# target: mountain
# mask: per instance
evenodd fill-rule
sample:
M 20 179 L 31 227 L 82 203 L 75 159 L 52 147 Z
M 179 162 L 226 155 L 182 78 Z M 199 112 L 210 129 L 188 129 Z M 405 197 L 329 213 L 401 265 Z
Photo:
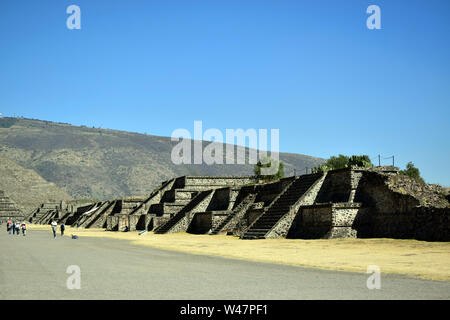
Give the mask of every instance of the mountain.
M 63 200 L 72 200 L 72 197 L 52 183 L 49 182 L 44 179 L 33 170 L 27 169 L 8 159 L 0 156 L 0 190 L 4 191 L 7 196 L 16 203 L 21 211 L 25 214 L 29 213 L 34 209 L 44 202 Z
M 253 175 L 253 165 L 248 164 L 218 165 L 197 164 L 185 165 L 176 165 L 171 160 L 171 150 L 177 143 L 171 141 L 170 137 L 163 137 L 115 130 L 95 128 L 23 118 L 0 118 L 0 157 L 7 158 L 28 169 L 34 170 L 47 181 L 52 182 L 75 199 L 85 198 L 102 200 L 135 195 L 144 195 L 149 193 L 163 181 L 177 176 L 188 175 Z M 280 153 L 280 159 L 284 164 L 285 175 L 292 175 L 295 168 L 298 174 L 305 171 L 305 167 L 311 168 L 323 162 L 323 159 L 299 154 Z M 245 148 L 247 159 L 249 149 Z M 203 142 L 205 147 L 210 142 Z

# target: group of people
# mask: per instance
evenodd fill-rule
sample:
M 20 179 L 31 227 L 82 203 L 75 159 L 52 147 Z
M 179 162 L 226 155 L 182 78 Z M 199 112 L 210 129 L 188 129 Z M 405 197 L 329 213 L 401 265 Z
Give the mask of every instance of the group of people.
M 27 226 L 24 220 L 21 224 L 19 221 L 8 219 L 6 223 L 7 231 L 10 235 L 12 232 L 13 236 L 15 234 L 20 235 L 21 231 L 24 237 L 26 234 Z M 57 225 L 56 221 L 52 221 L 51 225 L 53 233 L 53 237 L 56 238 L 57 229 L 58 223 Z M 64 236 L 65 226 L 63 223 L 60 226 L 61 237 L 62 236 Z M 0 225 L 4 222 L 0 220 Z
M 20 235 L 21 232 L 21 230 L 24 237 L 26 234 L 27 227 L 25 222 L 24 220 L 21 224 L 19 221 L 9 220 L 8 220 L 6 224 L 7 228 L 7 231 L 10 235 L 12 232 L 13 236 L 15 234 Z
M 56 221 L 52 221 L 52 223 L 51 224 L 54 238 L 56 238 L 57 226 L 57 225 Z M 65 226 L 63 223 L 60 226 L 61 236 L 64 236 Z

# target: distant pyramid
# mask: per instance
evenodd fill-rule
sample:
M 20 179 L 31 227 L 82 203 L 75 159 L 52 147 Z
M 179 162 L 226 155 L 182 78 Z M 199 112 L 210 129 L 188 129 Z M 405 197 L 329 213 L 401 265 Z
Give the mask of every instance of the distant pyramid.
M 72 198 L 64 191 L 59 188 L 54 184 L 47 181 L 33 170 L 27 169 L 12 161 L 6 158 L 0 157 L 0 190 L 3 190 L 22 212 L 26 216 L 44 202 L 49 202 L 54 201 L 58 202 L 62 200 L 72 200 Z
M 4 222 L 9 219 L 18 220 L 23 220 L 24 218 L 23 212 L 19 209 L 17 205 L 3 192 L 5 191 L 0 190 L 0 219 Z

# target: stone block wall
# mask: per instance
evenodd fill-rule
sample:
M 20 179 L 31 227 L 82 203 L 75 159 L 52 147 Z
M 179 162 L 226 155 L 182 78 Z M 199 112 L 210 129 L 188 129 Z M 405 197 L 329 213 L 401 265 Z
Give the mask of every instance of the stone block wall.
M 388 177 L 374 172 L 365 172 L 360 182 L 354 199 L 373 207 L 373 211 L 369 214 L 360 216 L 355 223 L 358 230 L 358 237 L 370 238 L 377 238 L 381 237 L 407 239 L 414 239 L 432 241 L 450 241 L 449 220 L 449 212 L 450 208 L 437 208 L 420 205 L 420 201 L 409 194 L 391 190 L 386 183 Z
M 174 202 L 178 200 L 188 200 L 192 199 L 194 195 L 196 194 L 191 191 L 182 189 L 172 189 L 174 190 L 169 190 L 164 192 L 162 199 L 165 202 Z
M 119 229 L 118 230 L 119 217 L 117 216 L 111 216 L 111 215 L 106 217 L 106 230 L 109 231 L 118 231 Z
M 145 216 L 143 215 L 128 215 L 128 221 L 129 231 L 135 231 L 137 230 L 137 226 L 139 222 L 142 219 L 140 218 L 145 219 Z
M 191 190 L 197 190 L 201 191 L 205 190 L 212 189 L 227 187 L 232 187 L 241 186 L 255 182 L 255 179 L 252 177 L 230 176 L 184 176 L 176 179 L 174 184 L 174 188 L 185 188 Z
M 352 237 L 354 238 L 358 236 L 358 231 L 355 225 L 355 221 L 359 215 L 365 215 L 370 212 L 370 208 L 365 208 L 361 203 L 327 203 L 325 204 L 319 204 L 301 207 L 289 233 L 289 237 L 296 238 L 312 239 L 321 238 L 343 238 Z
M 156 214 L 160 216 L 163 215 L 173 215 L 179 212 L 190 200 L 180 200 L 175 203 L 169 203 L 171 202 L 165 203 L 165 202 L 152 205 L 149 211 L 149 213 Z
M 366 205 L 375 207 L 377 212 L 388 215 L 397 212 L 410 212 L 416 207 L 420 205 L 420 202 L 412 196 L 408 194 L 404 194 L 390 190 L 386 182 L 387 177 L 373 172 L 365 172 L 356 191 L 355 197 L 355 201 L 365 203 Z
M 394 212 L 390 213 L 382 212 L 375 212 L 370 217 L 369 223 L 365 225 L 366 229 L 362 237 L 383 238 L 414 239 L 428 241 L 450 241 L 450 208 L 416 207 L 411 210 L 406 212 Z
M 126 214 L 118 214 L 116 216 L 118 220 L 118 231 L 129 231 L 129 218 L 130 216 Z
M 315 205 L 312 206 L 301 207 L 299 212 L 294 222 L 290 231 L 289 236 L 295 238 L 303 238 L 307 239 L 322 238 L 331 228 L 332 203 L 327 204 Z
M 113 211 L 113 214 L 129 214 L 135 210 L 143 201 L 143 199 L 120 199 L 122 200 L 117 200 L 117 203 Z
M 217 223 L 217 218 L 213 212 L 198 212 L 200 213 L 195 213 L 191 223 L 190 224 L 188 230 L 189 233 L 198 234 L 204 234 L 206 233 L 213 228 L 214 223 L 213 222 Z
M 316 202 L 318 203 L 337 202 L 345 202 L 349 201 L 351 193 L 352 187 L 352 172 L 347 169 L 337 170 L 329 171 L 318 194 Z
M 216 190 L 215 189 L 214 195 L 211 200 L 206 211 L 225 210 L 229 208 L 231 197 L 231 188 L 221 188 Z
M 435 241 L 450 241 L 450 208 L 432 208 L 420 207 L 413 210 L 415 226 L 414 238 L 418 240 Z
M 331 229 L 325 236 L 325 238 L 345 238 L 349 237 L 354 238 L 358 237 L 359 230 L 354 221 L 357 220 L 358 216 L 365 216 L 371 213 L 371 208 L 366 208 L 360 203 L 337 203 L 332 205 L 331 225 Z
M 128 221 L 129 231 L 141 231 L 145 230 L 149 231 L 153 229 L 153 220 L 155 216 L 154 214 L 131 214 L 133 215 L 128 215 Z

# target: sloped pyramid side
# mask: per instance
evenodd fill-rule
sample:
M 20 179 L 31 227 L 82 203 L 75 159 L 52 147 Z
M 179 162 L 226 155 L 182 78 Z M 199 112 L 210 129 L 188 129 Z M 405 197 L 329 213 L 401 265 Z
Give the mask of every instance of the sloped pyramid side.
M 53 183 L 47 181 L 34 171 L 29 169 L 24 168 L 16 163 L 4 157 L 0 157 L 0 189 L 17 205 L 24 215 L 28 214 L 39 206 L 41 203 L 55 201 L 67 200 L 72 200 L 74 199 L 63 190 L 59 188 Z

